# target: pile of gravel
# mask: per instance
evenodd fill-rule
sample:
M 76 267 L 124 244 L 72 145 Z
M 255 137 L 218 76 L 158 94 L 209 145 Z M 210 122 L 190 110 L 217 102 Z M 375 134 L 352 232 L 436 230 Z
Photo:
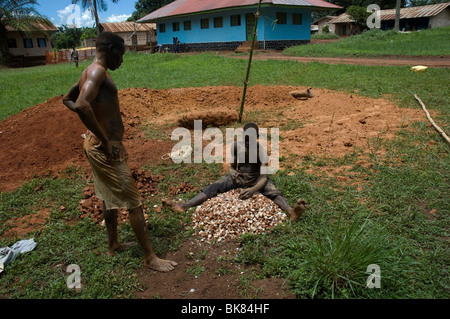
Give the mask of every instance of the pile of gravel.
M 252 198 L 245 200 L 239 199 L 240 188 L 216 196 L 204 202 L 202 205 L 198 206 L 192 216 L 193 228 L 197 230 L 196 234 L 201 237 L 201 241 L 211 242 L 215 241 L 219 242 L 225 240 L 234 238 L 246 233 L 260 234 L 266 232 L 284 221 L 288 220 L 288 216 L 270 199 L 259 193 L 255 194 Z

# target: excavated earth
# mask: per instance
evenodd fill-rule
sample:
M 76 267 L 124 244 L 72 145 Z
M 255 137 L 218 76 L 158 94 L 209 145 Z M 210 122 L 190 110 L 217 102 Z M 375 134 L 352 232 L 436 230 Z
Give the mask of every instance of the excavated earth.
M 415 120 L 425 120 L 420 109 L 399 108 L 396 104 L 386 99 L 375 99 L 358 96 L 356 92 L 350 94 L 328 90 L 312 88 L 313 98 L 305 100 L 296 100 L 288 92 L 307 89 L 305 87 L 256 85 L 248 88 L 244 119 L 255 122 L 262 128 L 280 128 L 279 156 L 296 155 L 299 160 L 306 157 L 327 155 L 340 158 L 355 148 L 366 149 L 371 138 L 392 138 L 397 130 Z M 171 161 L 165 157 L 176 143 L 170 140 L 170 132 L 180 125 L 191 128 L 194 119 L 203 119 L 207 126 L 236 126 L 236 121 L 243 88 L 231 86 L 191 88 L 163 90 L 140 88 L 123 89 L 118 92 L 126 131 L 124 143 L 130 154 L 129 163 L 143 197 L 155 194 L 159 177 L 140 169 L 145 165 L 156 165 L 162 161 Z M 65 108 L 60 95 L 27 109 L 0 122 L 0 192 L 11 192 L 26 181 L 38 176 L 50 176 L 57 179 L 68 166 L 84 168 L 87 174 L 91 172 L 83 151 L 83 135 L 86 131 L 76 114 Z M 239 276 L 247 271 L 246 267 L 229 261 L 237 254 L 238 244 L 233 241 L 225 241 L 211 245 L 193 238 L 183 244 L 178 251 L 168 253 L 166 257 L 178 262 L 178 267 L 169 275 L 141 269 L 138 273 L 139 279 L 146 288 L 136 293 L 136 298 L 241 298 L 243 293 L 239 289 Z M 287 284 L 279 278 L 268 278 L 250 283 L 259 298 L 294 298 L 287 289 Z M 96 198 L 94 188 L 90 185 L 83 190 L 84 199 L 80 204 L 80 216 L 90 216 L 101 224 L 100 201 Z M 12 229 L 10 234 L 23 235 L 39 227 L 45 227 L 45 222 L 50 212 L 44 211 L 29 218 L 14 219 L 9 222 L 23 231 L 19 234 Z M 168 196 L 192 190 L 191 185 L 175 185 Z M 200 265 L 204 270 L 201 274 L 195 275 L 188 271 Z M 206 258 L 197 259 L 201 251 L 208 251 Z M 151 214 L 153 208 L 147 208 L 146 213 Z M 162 135 L 148 134 L 157 131 Z M 27 222 L 28 228 L 20 227 Z M 222 272 L 229 268 L 229 273 Z

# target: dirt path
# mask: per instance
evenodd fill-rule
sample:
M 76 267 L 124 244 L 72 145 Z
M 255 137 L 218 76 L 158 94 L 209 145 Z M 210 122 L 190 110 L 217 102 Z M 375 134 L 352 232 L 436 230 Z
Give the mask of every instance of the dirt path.
M 398 56 L 390 56 L 371 58 L 364 58 L 350 57 L 346 58 L 342 57 L 296 57 L 283 55 L 280 51 L 261 51 L 256 52 L 252 58 L 256 60 L 268 60 L 272 59 L 281 60 L 290 60 L 304 63 L 313 62 L 318 62 L 332 64 L 346 64 L 372 66 L 415 66 L 420 65 L 432 68 L 450 68 L 450 56 L 430 56 L 420 57 Z M 248 59 L 248 56 L 236 55 L 232 52 L 223 52 L 222 55 L 235 58 Z

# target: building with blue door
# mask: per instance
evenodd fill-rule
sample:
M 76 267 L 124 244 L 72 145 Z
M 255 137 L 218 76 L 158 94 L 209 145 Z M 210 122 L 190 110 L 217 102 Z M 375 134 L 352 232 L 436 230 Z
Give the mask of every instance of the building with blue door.
M 255 20 L 255 14 L 258 4 L 258 0 L 177 0 L 151 13 L 137 21 L 141 23 L 151 22 L 157 24 L 157 40 L 160 45 L 174 49 L 174 38 L 177 38 L 186 50 L 234 50 L 243 43 L 252 39 Z M 320 0 L 263 0 L 257 27 L 257 41 L 260 49 L 281 49 L 288 46 L 309 43 L 311 34 L 311 14 L 312 10 L 329 9 L 337 9 L 342 7 Z

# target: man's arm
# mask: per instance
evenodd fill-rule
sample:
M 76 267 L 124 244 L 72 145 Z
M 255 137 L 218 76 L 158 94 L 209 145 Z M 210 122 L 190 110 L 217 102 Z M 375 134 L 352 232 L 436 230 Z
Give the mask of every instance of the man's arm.
M 268 179 L 267 174 L 261 174 L 258 178 L 256 184 L 252 187 L 242 190 L 242 191 L 239 196 L 240 199 L 244 200 L 252 197 L 254 193 L 260 192 L 263 190 L 267 183 Z M 262 166 L 266 166 L 268 165 L 263 163 Z
M 101 85 L 106 78 L 106 70 L 101 68 L 96 68 L 93 70 L 88 72 L 86 80 L 81 88 L 79 96 L 75 103 L 74 108 L 75 111 L 78 115 L 83 123 L 102 143 L 108 155 L 114 157 L 112 147 L 109 138 L 99 124 L 97 120 L 91 104 L 97 96 Z
M 79 96 L 80 92 L 79 87 L 79 83 L 77 82 L 70 90 L 68 94 L 63 98 L 63 104 L 72 111 L 75 112 L 76 112 L 75 103 L 77 100 Z

